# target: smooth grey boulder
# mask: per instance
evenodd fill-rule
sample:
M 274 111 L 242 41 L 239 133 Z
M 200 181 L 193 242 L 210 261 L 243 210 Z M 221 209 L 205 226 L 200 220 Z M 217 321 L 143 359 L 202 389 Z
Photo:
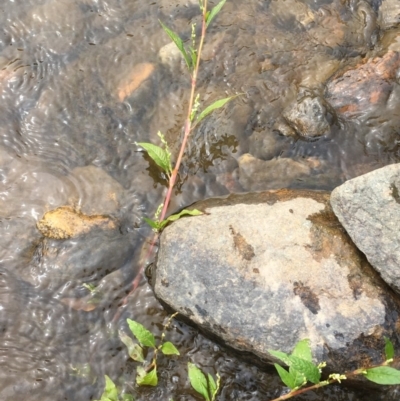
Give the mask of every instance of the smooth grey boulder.
M 393 164 L 350 180 L 338 187 L 331 194 L 331 204 L 334 212 L 356 245 L 366 256 L 373 267 L 380 273 L 382 277 L 396 292 L 400 294 L 400 181 L 400 164 Z
M 205 211 L 204 215 L 182 219 L 168 226 L 161 235 L 158 259 L 152 280 L 156 296 L 165 303 L 211 334 L 215 335 L 237 350 L 250 352 L 265 361 L 273 360 L 268 349 L 290 352 L 299 340 L 309 338 L 316 361 L 326 360 L 331 370 L 342 371 L 382 361 L 383 336 L 391 338 L 397 348 L 396 325 L 400 310 L 399 304 L 390 290 L 354 245 L 337 220 L 329 206 L 329 194 L 323 192 L 279 190 L 202 201 L 192 206 Z

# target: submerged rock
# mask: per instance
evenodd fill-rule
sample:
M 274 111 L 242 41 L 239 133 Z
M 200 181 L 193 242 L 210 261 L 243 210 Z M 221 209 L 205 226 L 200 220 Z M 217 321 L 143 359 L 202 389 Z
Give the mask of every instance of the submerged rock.
M 400 2 L 397 0 L 382 0 L 379 10 L 379 15 L 378 19 L 380 27 L 384 30 L 398 26 L 400 22 Z
M 314 167 L 318 167 L 318 161 L 315 159 L 302 161 L 298 161 L 287 158 L 276 158 L 269 160 L 262 160 L 254 157 L 250 154 L 246 153 L 238 159 L 239 167 L 239 183 L 246 191 L 255 191 L 267 189 L 272 189 L 295 184 L 297 180 L 305 180 L 309 178 Z
M 370 59 L 366 62 L 350 69 L 341 75 L 336 76 L 327 84 L 326 97 L 336 112 L 347 118 L 361 117 L 377 109 L 381 106 L 385 106 L 393 90 L 400 66 L 400 53 L 392 51 L 388 51 L 384 56 Z
M 329 205 L 329 194 L 322 192 L 281 190 L 243 195 L 232 195 L 223 199 L 213 199 L 197 203 L 193 206 L 206 212 L 203 216 L 184 218 L 167 227 L 162 234 L 154 281 L 155 293 L 161 300 L 196 324 L 237 350 L 250 352 L 264 360 L 273 360 L 267 349 L 290 351 L 299 339 L 309 338 L 316 361 L 326 360 L 331 370 L 342 371 L 381 361 L 384 343 L 383 336 L 389 337 L 397 344 L 396 327 L 400 307 L 384 283 L 359 252 L 338 222 Z
M 367 257 L 372 266 L 380 273 L 382 277 L 396 292 L 400 294 L 400 234 L 399 230 L 400 222 L 400 164 L 394 164 L 371 172 L 348 181 L 338 187 L 332 192 L 331 203 L 334 212 L 357 246 Z
M 324 135 L 330 131 L 330 125 L 327 119 L 327 108 L 321 98 L 317 97 L 306 96 L 296 102 L 283 112 L 283 116 L 291 127 L 295 130 L 298 135 L 308 138 L 317 138 Z
M 107 275 L 123 267 L 134 255 L 136 237 L 132 234 L 121 233 L 120 228 L 112 221 L 113 227 L 108 224 L 93 225 L 86 233 L 84 228 L 79 237 L 48 237 L 52 234 L 58 235 L 61 231 L 50 228 L 47 234 L 48 238 L 44 238 L 36 247 L 31 263 L 25 269 L 21 269 L 21 278 L 45 292 L 72 297 L 86 295 L 87 291 L 83 289 L 82 284 L 95 284 Z

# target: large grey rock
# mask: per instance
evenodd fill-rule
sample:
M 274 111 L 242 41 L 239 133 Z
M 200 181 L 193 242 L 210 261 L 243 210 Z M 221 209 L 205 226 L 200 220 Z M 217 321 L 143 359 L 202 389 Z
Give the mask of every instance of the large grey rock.
M 248 351 L 265 360 L 272 360 L 268 348 L 289 352 L 300 339 L 309 338 L 314 355 L 318 361 L 325 360 L 333 370 L 343 371 L 366 363 L 381 361 L 384 334 L 396 343 L 394 311 L 400 312 L 399 305 L 383 282 L 358 251 L 335 217 L 329 205 L 329 195 L 322 192 L 279 190 L 204 201 L 194 205 L 207 213 L 197 217 L 183 218 L 165 229 L 161 236 L 159 254 L 153 282 L 156 296 L 184 316 L 238 350 Z
M 384 167 L 348 181 L 338 187 L 332 192 L 331 203 L 334 212 L 357 246 L 365 254 L 372 265 L 381 275 L 384 280 L 396 291 L 400 294 L 400 191 L 400 163 Z

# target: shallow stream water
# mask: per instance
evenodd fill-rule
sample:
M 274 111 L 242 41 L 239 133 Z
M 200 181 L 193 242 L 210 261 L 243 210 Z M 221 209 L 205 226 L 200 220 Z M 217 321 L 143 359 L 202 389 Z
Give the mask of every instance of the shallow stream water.
M 138 388 L 133 384 L 137 364 L 129 360 L 125 347 L 118 338 L 118 330 L 128 331 L 125 318 L 135 319 L 159 336 L 168 314 L 155 298 L 145 278 L 121 308 L 121 304 L 141 266 L 148 262 L 145 251 L 152 234 L 141 217 L 153 215 L 161 200 L 167 182 L 135 142 L 158 142 L 157 130 L 164 132 L 174 152 L 179 145 L 190 86 L 183 61 L 164 47 L 170 42 L 157 21 L 162 21 L 189 41 L 192 22 L 200 23 L 197 0 L 1 0 L 0 5 L 0 357 L 0 400 L 83 401 L 98 399 L 103 389 L 105 373 L 139 400 L 200 400 L 187 380 L 186 363 L 191 360 L 207 372 L 221 375 L 222 388 L 218 400 L 268 401 L 285 391 L 271 369 L 255 367 L 180 321 L 174 319 L 166 335 L 179 348 L 182 357 L 160 358 L 159 367 L 160 384 L 155 388 Z M 212 115 L 192 135 L 171 207 L 171 213 L 200 199 L 232 193 L 286 187 L 330 190 L 347 179 L 400 160 L 400 88 L 396 72 L 381 95 L 356 86 L 353 90 L 360 109 L 330 114 L 329 130 L 314 139 L 294 132 L 282 122 L 282 114 L 306 96 L 330 99 L 329 80 L 345 68 L 352 68 L 367 60 L 400 50 L 397 27 L 379 18 L 383 1 L 299 0 L 229 0 L 208 31 L 198 88 L 204 106 L 219 98 L 242 93 L 223 110 Z M 84 235 L 46 228 L 39 231 L 37 224 L 47 212 L 63 206 L 86 215 L 110 218 L 105 228 L 100 224 Z M 299 396 L 298 400 L 367 401 L 398 399 L 397 389 L 378 394 L 336 386 Z M 98 288 L 96 303 L 88 306 L 89 284 Z

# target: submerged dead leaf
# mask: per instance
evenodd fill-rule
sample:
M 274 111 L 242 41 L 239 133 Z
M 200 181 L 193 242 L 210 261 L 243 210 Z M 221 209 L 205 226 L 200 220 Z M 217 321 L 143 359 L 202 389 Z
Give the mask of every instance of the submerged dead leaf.
M 55 239 L 66 239 L 88 233 L 92 228 L 116 229 L 116 224 L 109 216 L 95 215 L 87 216 L 77 211 L 69 206 L 63 206 L 46 213 L 43 217 L 37 224 L 37 228 L 45 237 Z
M 121 80 L 117 90 L 118 94 L 118 99 L 122 102 L 129 96 L 147 79 L 148 79 L 154 70 L 153 64 L 149 63 L 140 63 L 135 66 L 128 76 Z

